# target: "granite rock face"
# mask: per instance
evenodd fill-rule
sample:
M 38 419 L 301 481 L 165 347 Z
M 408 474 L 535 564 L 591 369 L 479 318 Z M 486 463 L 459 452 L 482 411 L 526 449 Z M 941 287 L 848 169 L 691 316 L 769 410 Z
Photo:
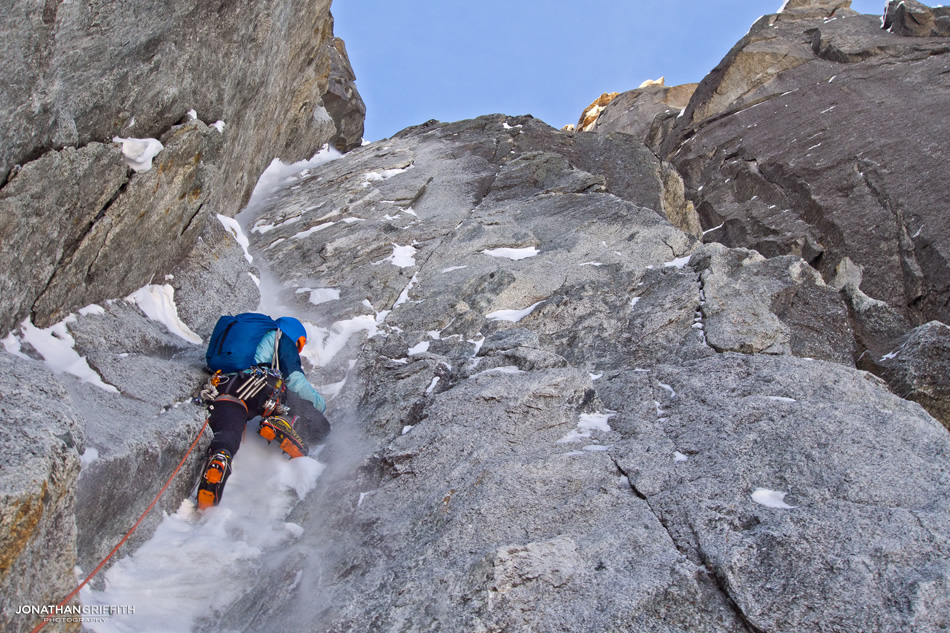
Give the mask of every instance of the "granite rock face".
M 16 302 L 0 320 L 61 320 L 46 334 L 84 358 L 95 385 L 41 365 L 48 352 L 29 323 L 2 340 L 0 393 L 3 477 L 0 586 L 19 603 L 54 603 L 72 587 L 74 564 L 88 570 L 128 530 L 198 434 L 205 412 L 189 403 L 204 375 L 202 345 L 148 318 L 126 294 L 147 282 L 176 299 L 179 318 L 205 339 L 219 314 L 267 305 L 300 315 L 309 330 L 304 364 L 313 384 L 330 386 L 328 416 L 335 426 L 318 458 L 326 466 L 315 488 L 285 519 L 297 527 L 268 563 L 235 583 L 246 595 L 197 626 L 204 631 L 619 631 L 728 633 L 862 630 L 937 633 L 950 627 L 950 440 L 947 428 L 945 291 L 942 117 L 946 38 L 899 36 L 839 2 L 789 0 L 779 15 L 764 17 L 696 90 L 682 114 L 653 113 L 647 137 L 616 131 L 561 133 L 530 117 L 492 115 L 455 123 L 427 122 L 308 171 L 244 216 L 253 262 L 218 219 L 222 200 L 241 201 L 266 160 L 312 150 L 313 135 L 355 145 L 359 106 L 344 85 L 342 111 L 320 96 L 353 80 L 345 64 L 320 57 L 332 45 L 323 4 L 222 5 L 216 8 L 257 56 L 265 49 L 303 74 L 231 79 L 293 84 L 291 119 L 248 109 L 191 120 L 166 88 L 168 117 L 145 118 L 164 146 L 150 171 L 130 173 L 109 133 L 46 148 L 14 171 L 0 193 L 0 234 L 21 236 L 55 224 L 48 257 L 0 288 Z M 92 16 L 106 33 L 124 33 L 121 17 L 75 4 L 13 8 L 10 16 L 65 39 L 77 16 Z M 187 493 L 206 437 L 128 549 L 134 548 Z M 179 24 L 216 10 L 164 4 L 152 24 Z M 173 64 L 170 35 L 150 40 L 154 65 Z M 920 94 L 918 120 L 894 114 L 908 87 Z M 36 137 L 70 132 L 66 113 L 51 107 L 58 123 Z M 316 57 L 285 55 L 298 42 L 290 33 L 308 40 Z M 36 623 L 12 619 L 4 605 L 4 629 L 29 631 Z M 21 272 L 23 252 L 9 250 L 2 261 Z M 212 56 L 238 53 L 188 29 L 208 41 Z M 51 172 L 69 188 L 38 186 Z M 30 40 L 41 53 L 57 38 Z M 109 299 L 69 316 L 99 294 Z M 234 168 L 239 147 L 253 158 Z M 136 271 L 119 253 L 139 255 Z M 115 486 L 130 475 L 140 486 Z
M 947 258 L 950 240 L 944 229 L 943 212 L 950 200 L 943 184 L 950 176 L 944 144 L 933 140 L 944 136 L 944 107 L 950 97 L 945 80 L 950 40 L 938 37 L 904 37 L 880 29 L 880 18 L 847 14 L 831 19 L 763 17 L 703 82 L 663 146 L 664 154 L 683 175 L 688 198 L 696 205 L 708 241 L 755 249 L 767 257 L 789 254 L 801 256 L 830 281 L 845 258 L 863 272 L 859 289 L 869 298 L 884 302 L 912 326 L 933 319 L 947 321 L 950 292 Z M 905 116 L 908 93 L 915 94 L 914 116 Z
M 64 403 L 68 395 L 64 384 L 40 363 L 17 358 L 6 351 L 0 351 L 0 419 L 0 483 L 0 592 L 4 597 L 0 615 L 0 625 L 4 631 L 30 631 L 38 623 L 30 616 L 14 613 L 18 606 L 56 604 L 74 588 L 73 569 L 76 563 L 76 497 L 75 482 L 80 470 L 80 453 L 84 450 L 85 440 L 80 416 L 73 406 Z
M 950 514 L 949 434 L 921 406 L 895 396 L 880 379 L 854 368 L 855 341 L 845 298 L 795 254 L 767 259 L 753 251 L 699 242 L 640 201 L 661 199 L 662 184 L 614 193 L 607 173 L 585 154 L 585 134 L 562 134 L 531 119 L 496 115 L 452 124 L 431 122 L 359 149 L 302 177 L 249 224 L 252 245 L 277 277 L 278 298 L 304 316 L 323 345 L 313 375 L 324 384 L 346 381 L 327 413 L 337 423 L 321 458 L 327 465 L 319 486 L 288 518 L 306 529 L 282 555 L 281 567 L 248 586 L 248 597 L 277 586 L 284 588 L 264 610 L 241 600 L 214 627 L 280 630 L 306 622 L 306 630 L 761 631 L 864 630 L 938 631 L 949 622 Z M 643 145 L 623 134 L 605 138 Z
M 334 42 L 328 0 L 202 4 L 142 0 L 131 3 L 105 0 L 90 3 L 22 2 L 8 10 L 0 55 L 7 74 L 0 109 L 6 124 L 0 135 L 0 286 L 6 299 L 0 309 L 0 326 L 5 332 L 28 316 L 45 328 L 79 307 L 131 292 L 152 278 L 167 274 L 187 252 L 215 213 L 234 215 L 247 199 L 261 171 L 275 156 L 290 162 L 310 157 L 324 144 L 342 134 L 347 147 L 359 142 L 362 111 L 341 42 Z M 150 172 L 132 173 L 112 142 L 112 138 L 159 139 L 164 146 Z M 147 260 L 130 262 L 128 252 L 150 252 Z M 332 92 L 334 115 L 323 100 Z
M 0 571 L 6 601 L 3 610 L 4 631 L 30 631 L 37 623 L 33 618 L 12 613 L 16 605 L 55 605 L 76 586 L 75 567 L 89 573 L 137 521 L 197 437 L 206 413 L 190 401 L 206 378 L 203 346 L 169 331 L 165 325 L 146 317 L 131 300 L 117 299 L 84 308 L 43 332 L 28 324 L 6 336 L 0 358 L 0 431 L 3 435 L 3 491 L 0 534 L 7 556 Z M 203 237 L 212 243 L 198 245 L 176 268 L 175 284 L 179 314 L 206 337 L 220 313 L 254 310 L 260 297 L 241 247 L 215 221 Z M 151 536 L 165 513 L 174 512 L 190 489 L 211 434 L 206 432 L 162 498 L 119 552 L 119 557 L 131 552 Z M 65 347 L 75 356 L 66 363 Z

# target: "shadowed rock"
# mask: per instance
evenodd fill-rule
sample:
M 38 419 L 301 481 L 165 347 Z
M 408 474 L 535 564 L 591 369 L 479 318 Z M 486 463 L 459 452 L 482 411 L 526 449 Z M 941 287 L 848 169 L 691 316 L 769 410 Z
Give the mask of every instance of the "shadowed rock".
M 362 108 L 341 42 L 333 46 L 329 1 L 200 4 L 174 2 L 98 0 L 86 3 L 19 3 L 7 12 L 0 56 L 7 74 L 0 109 L 6 124 L 0 132 L 0 286 L 5 299 L 0 310 L 0 327 L 7 331 L 27 317 L 46 327 L 82 306 L 131 292 L 156 276 L 165 276 L 193 245 L 214 213 L 232 215 L 243 205 L 263 168 L 276 156 L 290 162 L 311 156 L 325 143 L 340 134 L 345 148 L 360 143 Z M 110 138 L 159 139 L 164 145 L 151 170 L 131 174 Z M 132 262 L 129 252 L 149 252 L 149 257 Z M 199 121 L 215 122 L 213 131 Z
M 948 98 L 945 82 L 950 46 L 945 38 L 906 38 L 881 30 L 878 18 L 847 14 L 831 21 L 764 17 L 701 84 L 664 148 L 680 172 L 706 231 L 706 240 L 755 249 L 767 257 L 797 254 L 831 280 L 839 263 L 846 257 L 863 271 L 860 289 L 866 296 L 886 303 L 910 325 L 931 319 L 948 320 L 947 299 L 950 295 L 947 256 L 950 243 L 938 210 L 950 204 L 946 189 L 939 184 L 950 178 L 942 145 L 919 140 L 921 128 L 939 136 L 945 122 L 942 109 Z M 914 117 L 905 116 L 908 90 L 915 95 Z M 883 342 L 866 340 L 864 345 L 875 348 Z

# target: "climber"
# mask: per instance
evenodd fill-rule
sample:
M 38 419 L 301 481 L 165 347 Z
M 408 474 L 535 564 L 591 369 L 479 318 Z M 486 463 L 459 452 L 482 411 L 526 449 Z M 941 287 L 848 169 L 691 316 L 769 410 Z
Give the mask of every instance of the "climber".
M 299 320 L 291 317 L 282 317 L 275 320 L 262 314 L 245 313 L 235 316 L 222 316 L 217 322 L 208 345 L 206 360 L 208 368 L 215 373 L 204 394 L 211 400 L 209 423 L 214 435 L 207 454 L 207 461 L 198 485 L 197 499 L 199 510 L 219 504 L 227 480 L 231 472 L 231 463 L 240 445 L 247 420 L 262 415 L 260 434 L 270 441 L 279 435 L 281 447 L 291 458 L 307 454 L 306 446 L 291 424 L 281 416 L 270 414 L 287 412 L 288 408 L 283 402 L 287 388 L 313 407 L 302 416 L 307 424 L 301 425 L 310 436 L 320 442 L 329 430 L 330 426 L 323 414 L 326 408 L 324 399 L 303 375 L 300 355 L 306 341 L 306 330 Z

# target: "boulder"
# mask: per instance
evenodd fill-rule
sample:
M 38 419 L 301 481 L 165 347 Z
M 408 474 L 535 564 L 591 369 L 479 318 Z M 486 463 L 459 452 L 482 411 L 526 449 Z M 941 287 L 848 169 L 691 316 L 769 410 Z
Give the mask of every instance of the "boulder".
M 851 6 L 851 0 L 786 0 L 777 13 L 783 18 L 799 19 L 800 18 L 828 18 L 840 14 L 842 10 L 848 10 Z
M 915 0 L 890 0 L 887 4 L 884 15 L 882 28 L 898 35 L 909 37 L 950 37 L 950 8 L 941 6 L 931 8 Z
M 619 95 L 616 91 L 611 93 L 604 93 L 593 102 L 583 111 L 579 120 L 574 129 L 577 131 L 590 131 L 595 124 L 600 114 L 611 101 Z
M 687 105 L 698 84 L 685 84 L 671 87 L 660 85 L 644 87 L 618 94 L 599 114 L 588 130 L 601 133 L 620 132 L 633 135 L 652 146 L 662 144 L 661 124 L 670 118 L 675 118 Z
M 867 360 L 867 368 L 882 377 L 897 395 L 920 404 L 931 414 L 950 429 L 950 360 L 950 327 L 942 323 L 933 321 L 915 329 L 905 336 L 893 350 L 886 354 L 878 356 L 871 355 Z
M 366 107 L 355 85 L 356 76 L 349 61 L 344 42 L 341 38 L 334 38 L 328 45 L 330 61 L 330 74 L 328 87 L 323 96 L 323 105 L 336 127 L 336 134 L 329 139 L 328 143 L 343 153 L 359 146 L 362 142 Z
M 700 272 L 703 300 L 702 309 L 702 324 L 708 344 L 719 352 L 733 351 L 746 353 L 787 354 L 836 362 L 853 367 L 855 352 L 855 338 L 848 322 L 848 310 L 839 293 L 824 283 L 818 273 L 799 257 L 783 256 L 766 259 L 757 252 L 740 249 L 727 249 L 720 244 L 706 246 L 691 258 L 691 265 Z
M 0 194 L 13 194 L 9 208 L 31 208 L 45 218 L 59 217 L 52 231 L 35 232 L 16 242 L 3 241 L 5 250 L 17 251 L 11 256 L 28 258 L 23 264 L 27 270 L 55 265 L 50 276 L 35 275 L 34 284 L 43 284 L 41 291 L 31 304 L 7 306 L 18 318 L 22 318 L 24 309 L 32 311 L 35 324 L 45 327 L 88 304 L 129 293 L 153 280 L 157 272 L 167 273 L 189 251 L 203 230 L 213 207 L 208 200 L 217 175 L 217 157 L 223 135 L 197 120 L 174 128 L 161 138 L 164 148 L 155 158 L 152 170 L 130 174 L 110 199 L 94 205 L 88 196 L 81 195 L 70 200 L 72 213 L 63 218 L 63 209 L 56 206 L 64 188 L 54 179 L 62 172 L 34 171 L 29 164 Z M 81 194 L 90 189 L 102 200 L 107 192 L 99 192 L 94 181 L 80 185 Z M 130 253 L 147 253 L 144 265 L 130 266 Z M 39 244 L 50 244 L 51 236 L 58 257 Z M 15 222 L 17 232 L 26 228 Z M 63 174 L 71 180 L 76 174 Z

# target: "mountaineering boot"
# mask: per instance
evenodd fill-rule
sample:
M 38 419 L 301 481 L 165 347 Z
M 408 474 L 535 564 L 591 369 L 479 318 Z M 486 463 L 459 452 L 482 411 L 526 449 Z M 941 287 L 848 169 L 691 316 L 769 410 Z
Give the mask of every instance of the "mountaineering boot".
M 219 504 L 225 484 L 231 472 L 231 453 L 226 450 L 221 450 L 209 457 L 204 473 L 198 487 L 197 498 L 198 509 L 203 510 Z
M 307 445 L 295 430 L 292 423 L 288 422 L 285 418 L 278 416 L 271 416 L 266 418 L 262 418 L 260 422 L 259 434 L 266 439 L 269 443 L 275 440 L 279 442 L 281 450 L 289 455 L 291 459 L 298 457 L 306 456 L 309 452 Z

